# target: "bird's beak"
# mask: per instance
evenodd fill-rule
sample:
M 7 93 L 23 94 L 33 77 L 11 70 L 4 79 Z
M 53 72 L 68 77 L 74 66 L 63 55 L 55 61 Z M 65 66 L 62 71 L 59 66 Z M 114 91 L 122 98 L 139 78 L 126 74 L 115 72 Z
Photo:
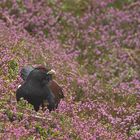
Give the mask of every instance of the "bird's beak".
M 22 86 L 20 85 L 18 85 L 18 88 Z
M 48 74 L 56 74 L 55 70 L 51 69 L 51 70 L 46 73 Z

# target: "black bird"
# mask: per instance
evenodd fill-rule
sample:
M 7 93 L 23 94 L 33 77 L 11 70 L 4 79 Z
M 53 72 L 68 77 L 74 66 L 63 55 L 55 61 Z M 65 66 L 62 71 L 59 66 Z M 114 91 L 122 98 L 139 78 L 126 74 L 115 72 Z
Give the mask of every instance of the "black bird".
M 56 108 L 55 99 L 54 95 L 50 89 L 48 83 L 49 85 L 49 74 L 47 74 L 48 71 L 44 69 L 35 69 L 37 68 L 33 69 L 25 79 L 26 79 L 24 83 L 17 89 L 16 94 L 16 98 L 18 102 L 22 96 L 25 100 L 26 100 L 31 104 L 34 106 L 35 111 L 38 111 L 40 106 L 44 107 L 44 101 L 48 100 L 47 101 L 48 103 L 47 107 L 49 110 L 50 111 L 54 110 Z
M 42 71 L 46 71 L 48 74 L 48 76 L 47 76 L 49 83 L 48 81 L 48 86 L 51 92 L 53 93 L 55 101 L 56 108 L 57 108 L 59 103 L 62 98 L 64 98 L 64 96 L 62 88 L 56 81 L 52 79 L 52 75 L 56 73 L 54 72 L 56 71 L 52 70 L 49 71 L 46 67 L 42 66 L 35 67 L 35 68 L 31 66 L 26 66 L 21 70 L 20 74 L 21 72 L 21 78 L 24 80 L 26 80 L 28 76 L 33 69 L 37 69 Z M 44 106 L 45 101 L 42 106 L 43 109 L 45 106 L 45 104 Z

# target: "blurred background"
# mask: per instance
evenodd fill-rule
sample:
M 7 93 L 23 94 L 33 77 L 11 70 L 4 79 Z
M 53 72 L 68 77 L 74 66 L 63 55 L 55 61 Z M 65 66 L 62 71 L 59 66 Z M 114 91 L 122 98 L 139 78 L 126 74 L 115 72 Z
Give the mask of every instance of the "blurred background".
M 0 3 L 0 121 L 0 138 L 3 140 L 40 140 L 128 140 L 140 140 L 140 61 L 140 0 L 1 0 Z M 57 110 L 50 113 L 48 111 L 35 113 L 32 106 L 23 100 L 18 104 L 16 103 L 15 92 L 18 86 L 22 81 L 19 75 L 19 72 L 23 66 L 28 65 L 38 65 L 42 64 L 54 69 L 56 72 L 55 80 L 63 87 L 65 98 L 61 102 Z

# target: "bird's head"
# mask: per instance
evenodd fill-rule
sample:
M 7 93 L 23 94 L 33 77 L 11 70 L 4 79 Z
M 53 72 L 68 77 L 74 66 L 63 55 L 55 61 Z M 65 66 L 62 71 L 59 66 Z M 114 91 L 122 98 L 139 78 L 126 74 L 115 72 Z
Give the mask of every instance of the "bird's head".
M 39 66 L 37 67 L 32 70 L 27 78 L 27 81 L 31 79 L 31 80 L 42 83 L 48 83 L 51 79 L 52 81 L 52 75 L 56 73 L 55 72 L 54 70 L 49 70 L 46 68 L 42 66 Z
M 39 66 L 34 69 L 41 71 L 39 72 L 41 72 L 45 73 L 47 77 L 46 77 L 48 81 L 52 80 L 52 76 L 57 73 L 52 69 L 50 70 L 43 66 Z

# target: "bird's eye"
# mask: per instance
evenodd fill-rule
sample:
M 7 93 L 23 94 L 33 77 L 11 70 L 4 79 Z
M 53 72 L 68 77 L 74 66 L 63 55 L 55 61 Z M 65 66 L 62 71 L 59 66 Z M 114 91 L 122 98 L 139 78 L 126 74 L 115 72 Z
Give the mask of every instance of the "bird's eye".
M 53 77 L 49 74 L 47 74 L 46 79 L 48 81 L 49 81 L 53 78 L 50 77 Z
M 48 82 L 50 80 L 49 76 L 47 76 L 46 79 Z

